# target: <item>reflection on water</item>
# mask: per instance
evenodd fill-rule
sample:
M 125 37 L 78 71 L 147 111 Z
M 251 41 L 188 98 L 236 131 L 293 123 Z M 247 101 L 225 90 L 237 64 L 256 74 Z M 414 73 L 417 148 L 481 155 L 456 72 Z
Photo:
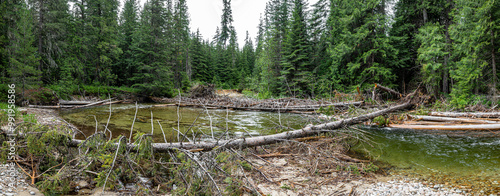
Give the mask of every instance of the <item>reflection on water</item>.
M 443 184 L 456 183 L 453 185 L 480 190 L 493 193 L 500 191 L 498 183 L 500 180 L 500 138 L 496 137 L 450 137 L 446 135 L 425 134 L 417 131 L 383 128 L 367 128 L 373 145 L 361 144 L 355 147 L 354 151 L 368 156 L 381 162 L 389 164 L 396 167 L 399 172 L 403 172 L 415 174 L 431 179 Z
M 151 112 L 153 115 L 153 126 L 154 140 L 157 142 L 163 142 L 163 135 L 161 129 L 163 129 L 169 142 L 177 140 L 177 133 L 178 125 L 181 132 L 186 133 L 190 138 L 195 137 L 202 140 L 211 140 L 212 129 L 214 133 L 214 137 L 221 137 L 225 132 L 228 137 L 239 137 L 275 133 L 283 130 L 279 125 L 295 129 L 300 128 L 307 121 L 299 115 L 289 114 L 281 114 L 265 112 L 222 110 L 205 110 L 201 108 L 197 108 L 179 107 L 179 116 L 177 112 L 177 107 L 153 107 L 149 104 L 140 104 L 137 114 L 137 119 L 134 124 L 134 132 L 138 132 L 151 133 Z M 98 124 L 98 129 L 103 130 L 108 121 L 109 113 L 109 106 L 101 106 L 92 108 L 76 110 L 62 111 L 60 114 L 62 118 L 75 125 L 88 136 L 95 132 L 96 117 Z M 120 135 L 129 136 L 136 109 L 134 104 L 116 104 L 112 106 L 112 113 L 108 127 L 112 132 L 114 138 Z M 76 138 L 83 139 L 83 135 L 79 134 Z

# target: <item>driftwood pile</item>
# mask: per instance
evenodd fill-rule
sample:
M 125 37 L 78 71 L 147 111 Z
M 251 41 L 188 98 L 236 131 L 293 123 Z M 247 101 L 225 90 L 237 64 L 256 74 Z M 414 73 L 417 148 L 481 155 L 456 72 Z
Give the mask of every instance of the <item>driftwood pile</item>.
M 444 112 L 430 112 L 429 115 L 408 115 L 409 120 L 405 121 L 400 124 L 389 124 L 388 126 L 390 127 L 407 129 L 426 130 L 442 130 L 446 131 L 461 130 L 478 130 L 483 131 L 496 130 L 500 130 L 500 113 L 496 112 L 492 113 L 466 113 Z
M 30 108 L 34 108 L 51 109 L 58 109 L 62 108 L 67 109 L 73 109 L 84 108 L 93 106 L 106 105 L 119 103 L 123 102 L 123 100 L 113 101 L 113 99 L 105 99 L 107 100 L 95 101 L 75 101 L 59 100 L 59 104 L 55 106 L 49 106 L 33 105 L 29 105 Z

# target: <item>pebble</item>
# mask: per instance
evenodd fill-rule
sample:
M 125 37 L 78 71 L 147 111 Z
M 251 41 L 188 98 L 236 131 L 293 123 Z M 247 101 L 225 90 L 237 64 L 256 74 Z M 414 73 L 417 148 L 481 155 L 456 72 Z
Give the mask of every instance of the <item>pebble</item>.
M 388 195 L 428 195 L 435 196 L 433 195 L 454 196 L 460 196 L 462 192 L 461 190 L 446 190 L 442 188 L 444 186 L 438 184 L 434 185 L 428 184 L 431 186 L 427 186 L 419 182 L 413 182 L 407 180 L 403 181 L 396 181 L 380 182 L 372 185 L 359 194 L 365 196 Z
M 35 192 L 33 191 L 28 192 L 32 195 L 35 195 Z

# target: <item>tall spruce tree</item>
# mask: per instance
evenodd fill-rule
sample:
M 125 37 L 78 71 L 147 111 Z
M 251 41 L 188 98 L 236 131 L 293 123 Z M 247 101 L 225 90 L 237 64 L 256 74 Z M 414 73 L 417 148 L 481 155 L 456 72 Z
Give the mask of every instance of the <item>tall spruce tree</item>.
M 139 29 L 133 33 L 133 40 L 131 48 L 133 50 L 134 58 L 134 64 L 139 71 L 130 79 L 134 83 L 133 87 L 138 88 L 144 95 L 165 96 L 173 96 L 172 83 L 171 79 L 173 75 L 170 68 L 172 67 L 169 58 L 172 54 L 166 38 L 167 34 L 164 31 L 168 24 L 167 18 L 166 17 L 169 11 L 163 0 L 153 0 L 146 3 L 141 13 Z
M 21 1 L 20 5 L 16 5 L 11 8 L 16 16 L 18 16 L 17 20 L 13 21 L 15 23 L 12 29 L 8 31 L 9 44 L 7 48 L 9 59 L 8 73 L 11 78 L 11 82 L 21 88 L 21 96 L 24 100 L 25 89 L 30 88 L 34 85 L 38 85 L 41 71 L 37 70 L 38 57 L 36 55 L 37 48 L 33 44 L 35 40 L 35 37 L 33 33 L 33 19 L 30 11 L 25 3 Z
M 392 46 L 389 36 L 387 34 L 388 25 L 384 1 L 375 0 L 371 0 L 363 2 L 359 1 L 339 0 L 334 0 L 332 6 L 333 9 L 330 20 L 332 28 L 332 45 L 330 48 L 330 52 L 332 59 L 332 77 L 335 85 L 334 89 L 345 89 L 347 86 L 351 88 L 359 85 L 363 86 L 376 82 L 391 85 L 396 79 L 393 69 L 389 61 L 391 55 L 395 55 L 398 51 Z
M 120 57 L 119 62 L 114 67 L 113 72 L 118 75 L 117 82 L 118 85 L 125 85 L 123 84 L 131 85 L 130 81 L 127 79 L 132 77 L 137 71 L 137 68 L 134 63 L 133 52 L 131 46 L 133 42 L 133 34 L 138 27 L 139 17 L 138 13 L 139 9 L 137 0 L 126 0 L 124 4 L 124 8 L 121 13 L 120 22 L 120 45 L 119 45 L 123 52 Z
M 70 16 L 68 12 L 68 0 L 29 0 L 31 9 L 33 10 L 33 14 L 35 18 L 36 45 L 38 49 L 39 59 L 38 70 L 43 72 L 43 77 L 45 81 L 51 80 L 53 78 L 58 76 L 58 70 L 61 63 L 63 54 L 66 49 L 65 47 L 68 33 L 67 28 Z
M 292 15 L 290 22 L 290 30 L 286 33 L 285 51 L 286 59 L 283 64 L 283 68 L 281 71 L 281 82 L 284 88 L 281 90 L 283 94 L 298 96 L 309 96 L 313 92 L 311 83 L 312 79 L 312 68 L 310 60 L 310 49 L 311 51 L 306 21 L 306 5 L 304 0 L 294 0 Z
M 457 81 L 452 90 L 452 103 L 463 107 L 471 101 L 472 93 L 489 92 L 496 94 L 496 83 L 497 77 L 496 73 L 495 56 L 496 51 L 495 44 L 496 34 L 498 27 L 497 19 L 492 16 L 498 16 L 498 7 L 493 0 L 469 1 L 457 0 L 455 5 L 457 9 L 454 15 L 455 24 L 451 28 L 451 36 L 454 42 L 453 47 L 453 56 L 457 59 L 455 68 L 451 72 L 452 78 Z M 492 84 L 490 86 L 482 84 Z M 480 77 L 485 75 L 489 77 Z

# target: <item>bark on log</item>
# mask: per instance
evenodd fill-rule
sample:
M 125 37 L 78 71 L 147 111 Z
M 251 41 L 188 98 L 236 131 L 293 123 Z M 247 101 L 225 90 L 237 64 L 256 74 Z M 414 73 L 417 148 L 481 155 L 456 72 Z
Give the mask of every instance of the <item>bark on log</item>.
M 434 116 L 453 117 L 465 117 L 484 118 L 496 118 L 500 117 L 500 112 L 486 113 L 468 113 L 464 112 L 460 113 L 456 112 L 431 112 L 430 115 Z
M 375 88 L 377 88 L 387 92 L 398 97 L 399 98 L 403 97 L 402 96 L 402 94 L 394 90 L 387 87 L 381 85 L 377 83 L 375 83 Z
M 499 123 L 495 121 L 483 120 L 474 119 L 466 118 L 459 118 L 443 117 L 431 116 L 413 115 L 409 115 L 415 120 L 433 121 L 444 122 L 455 122 L 470 123 L 489 124 L 494 124 Z
M 352 118 L 327 123 L 313 126 L 307 126 L 301 129 L 270 135 L 247 138 L 241 138 L 229 140 L 224 140 L 217 142 L 177 143 L 153 143 L 153 149 L 158 152 L 163 152 L 178 148 L 189 150 L 194 149 L 199 149 L 210 150 L 218 147 L 237 148 L 241 148 L 271 144 L 281 142 L 287 140 L 315 135 L 322 132 L 326 132 L 348 126 L 360 123 L 384 114 L 408 108 L 412 105 L 409 102 L 392 107 Z M 84 141 L 74 139 L 69 143 L 73 146 L 77 146 Z M 134 144 L 128 144 L 128 148 L 135 148 Z
M 100 101 L 85 105 L 81 106 L 74 107 L 71 109 L 83 108 L 92 106 L 104 103 L 105 102 L 111 101 L 113 99 L 105 99 L 107 100 Z
M 64 105 L 50 106 L 34 105 L 30 105 L 27 107 L 34 108 L 48 109 L 52 109 L 67 108 L 71 108 L 75 106 L 72 106 Z
M 59 100 L 59 104 L 62 105 L 85 105 L 93 103 L 92 101 L 71 101 L 63 100 Z
M 388 127 L 399 128 L 406 129 L 427 130 L 477 130 L 500 130 L 500 124 L 492 124 L 472 125 L 442 125 L 444 126 L 438 125 L 413 125 L 393 124 L 389 124 Z

